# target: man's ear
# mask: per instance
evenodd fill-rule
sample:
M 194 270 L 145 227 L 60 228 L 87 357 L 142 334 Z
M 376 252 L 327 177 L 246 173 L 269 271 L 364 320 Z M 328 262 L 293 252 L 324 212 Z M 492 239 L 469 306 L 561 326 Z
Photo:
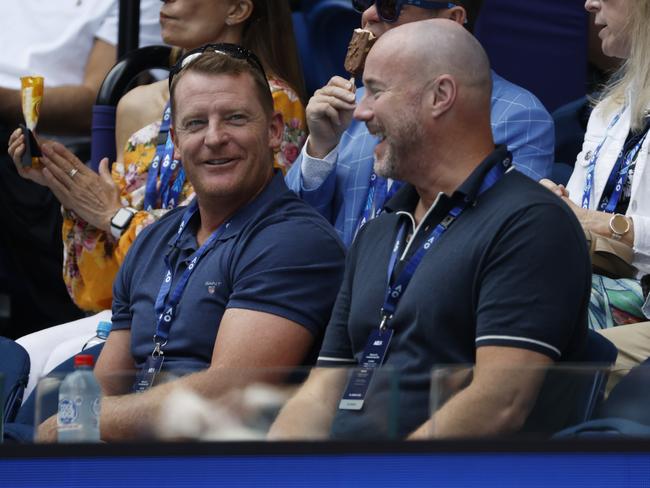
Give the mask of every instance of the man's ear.
M 270 119 L 269 124 L 268 132 L 269 138 L 269 147 L 273 149 L 276 153 L 280 149 L 284 131 L 284 126 L 283 117 L 280 112 L 274 112 Z
M 455 80 L 451 75 L 444 74 L 436 78 L 430 86 L 429 91 L 431 103 L 430 107 L 432 117 L 437 118 L 441 116 L 451 108 L 455 102 L 457 94 L 457 84 Z
M 182 159 L 180 154 L 179 147 L 179 141 L 177 135 L 177 134 L 174 129 L 173 124 L 171 124 L 170 127 L 169 132 L 170 130 L 170 136 L 173 143 L 173 159 L 177 160 L 181 160 Z
M 459 24 L 463 27 L 467 22 L 467 13 L 463 6 L 455 6 L 449 9 L 448 18 Z
M 252 0 L 233 0 L 228 10 L 225 22 L 227 26 L 233 26 L 242 24 L 252 15 L 254 7 Z

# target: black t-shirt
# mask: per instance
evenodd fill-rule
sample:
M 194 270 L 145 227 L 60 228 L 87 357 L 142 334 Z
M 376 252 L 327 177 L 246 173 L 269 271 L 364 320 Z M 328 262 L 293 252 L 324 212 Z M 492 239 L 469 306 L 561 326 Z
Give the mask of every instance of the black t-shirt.
M 398 305 L 391 323 L 395 332 L 384 365 L 398 374 L 395 378 L 385 375 L 382 382 L 373 380 L 362 412 L 338 411 L 332 431 L 337 436 L 407 434 L 428 419 L 428 399 L 431 370 L 434 365 L 475 363 L 475 349 L 485 345 L 524 348 L 544 354 L 557 361 L 572 361 L 582 352 L 587 328 L 587 309 L 590 293 L 591 267 L 583 232 L 572 211 L 556 196 L 537 183 L 512 170 L 494 186 L 476 198 L 485 174 L 509 155 L 501 146 L 480 165 L 451 197 L 442 194 L 413 240 L 412 250 L 448 213 L 458 199 L 469 197 L 473 202 L 425 255 Z M 389 203 L 385 213 L 362 228 L 349 253 L 345 275 L 319 357 L 319 366 L 350 365 L 351 360 L 358 362 L 371 331 L 378 326 L 386 288 L 388 262 L 399 228 L 408 217 L 401 212 L 414 212 L 418 197 L 413 187 L 407 184 Z M 388 420 L 393 407 L 398 422 L 394 425 Z M 394 380 L 398 386 L 392 393 L 387 386 Z M 397 404 L 392 395 L 399 393 Z

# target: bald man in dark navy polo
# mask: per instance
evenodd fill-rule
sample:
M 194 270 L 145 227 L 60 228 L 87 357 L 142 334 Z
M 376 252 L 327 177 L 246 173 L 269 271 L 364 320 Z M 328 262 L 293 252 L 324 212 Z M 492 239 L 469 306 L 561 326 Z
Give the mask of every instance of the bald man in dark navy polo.
M 514 433 L 523 427 L 540 391 L 545 369 L 556 362 L 576 360 L 584 349 L 590 288 L 590 262 L 582 229 L 570 209 L 539 184 L 511 169 L 511 156 L 504 146 L 495 147 L 490 128 L 490 72 L 488 58 L 478 42 L 457 23 L 438 19 L 400 25 L 381 36 L 369 53 L 363 77 L 366 93 L 353 115 L 381 140 L 375 149 L 375 173 L 408 182 L 387 205 L 387 211 L 361 228 L 348 257 L 345 277 L 329 324 L 316 368 L 276 421 L 270 434 L 273 438 L 398 436 L 411 438 L 484 436 Z M 429 412 L 430 379 L 433 366 L 475 363 L 474 376 L 467 379 L 469 384 L 433 413 Z M 339 366 L 362 366 L 350 377 Z M 396 373 L 395 391 L 391 391 L 390 372 Z

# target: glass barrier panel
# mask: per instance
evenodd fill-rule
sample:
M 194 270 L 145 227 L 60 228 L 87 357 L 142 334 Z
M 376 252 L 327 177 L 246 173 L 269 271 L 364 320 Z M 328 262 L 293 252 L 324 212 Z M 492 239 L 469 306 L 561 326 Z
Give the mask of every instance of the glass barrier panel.
M 643 364 L 630 370 L 613 369 L 608 380 L 605 401 L 599 406 L 597 414 L 599 418 L 622 419 L 626 421 L 634 422 L 647 428 L 643 434 L 650 437 L 650 363 L 647 359 Z M 631 426 L 634 435 L 641 433 L 641 429 Z
M 163 372 L 156 376 L 153 389 L 144 393 L 133 393 L 133 387 L 138 381 L 134 372 L 115 373 L 99 379 L 104 392 L 111 392 L 113 396 L 104 396 L 102 406 L 112 408 L 120 402 L 137 402 L 140 394 L 147 406 L 143 421 L 135 426 L 130 418 L 125 420 L 129 433 L 125 440 L 201 441 L 294 440 L 329 440 L 392 439 L 396 437 L 397 399 L 397 374 L 390 368 L 381 368 L 371 373 L 363 403 L 350 407 L 341 401 L 345 391 L 355 392 L 367 376 L 367 371 L 341 368 L 243 369 L 222 369 L 215 371 L 184 371 Z M 59 405 L 61 385 L 68 373 L 51 373 L 39 381 L 35 391 L 35 426 L 47 421 L 49 426 L 54 426 L 59 408 L 67 408 L 66 413 L 70 415 L 71 404 Z M 51 430 L 48 441 L 57 441 Z
M 473 365 L 440 366 L 432 369 L 431 380 L 429 422 L 426 431 L 426 437 L 437 438 L 522 437 L 548 438 L 560 431 L 592 419 L 605 400 L 605 388 L 610 370 L 609 366 L 565 365 L 556 364 L 548 367 L 482 368 L 478 372 Z
M 630 435 L 650 435 L 650 367 L 636 368 L 625 376 L 607 393 L 604 388 L 610 378 L 608 367 L 557 365 L 546 368 L 482 369 L 480 379 L 472 365 L 438 366 L 421 377 L 406 376 L 385 367 L 375 370 L 370 380 L 365 370 L 329 368 L 278 370 L 224 369 L 210 373 L 208 390 L 197 388 L 188 371 L 159 374 L 154 389 L 163 392 L 147 408 L 143 423 L 130 426 L 129 436 L 122 440 L 203 441 L 285 440 L 339 440 L 404 439 L 416 430 L 424 439 L 497 437 L 547 439 L 592 419 L 612 418 L 639 423 L 640 428 L 632 431 Z M 60 385 L 66 374 L 53 374 L 41 379 L 35 392 L 35 425 L 40 424 L 57 413 Z M 116 394 L 125 395 L 123 399 L 108 398 L 109 402 L 131 400 L 138 394 L 130 393 L 137 379 L 132 371 L 102 378 L 102 384 Z M 365 396 L 358 395 L 366 387 Z

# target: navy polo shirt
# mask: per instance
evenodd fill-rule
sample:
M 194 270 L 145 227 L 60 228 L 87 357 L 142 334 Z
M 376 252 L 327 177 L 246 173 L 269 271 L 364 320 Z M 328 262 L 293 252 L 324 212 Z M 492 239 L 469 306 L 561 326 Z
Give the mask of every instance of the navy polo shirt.
M 378 399 L 381 381 L 373 381 L 363 412 L 339 411 L 333 426 L 335 435 L 362 435 L 388 427 L 386 420 L 391 405 L 398 406 L 396 432 L 401 436 L 407 435 L 428 418 L 430 377 L 432 366 L 475 362 L 475 348 L 488 345 L 529 349 L 544 354 L 557 361 L 572 361 L 582 352 L 586 334 L 591 268 L 583 231 L 573 213 L 559 198 L 537 183 L 515 171 L 508 171 L 497 184 L 478 197 L 478 191 L 486 172 L 510 156 L 504 147 L 499 147 L 483 161 L 451 197 L 441 194 L 408 247 L 407 259 L 412 255 L 459 200 L 466 198 L 473 202 L 426 253 L 401 299 L 390 323 L 394 334 L 384 365 L 398 374 L 399 403 L 392 402 L 385 390 Z M 349 253 L 345 275 L 319 357 L 318 366 L 350 365 L 358 363 L 370 332 L 379 326 L 381 310 L 386 290 L 388 262 L 400 227 L 411 219 L 405 213 L 413 214 L 419 197 L 412 185 L 405 185 L 387 205 L 387 212 L 363 226 Z
M 344 248 L 328 222 L 287 188 L 281 174 L 276 174 L 268 185 L 253 201 L 242 208 L 225 224 L 227 228 L 200 261 L 191 276 L 180 301 L 171 327 L 168 344 L 164 348 L 166 370 L 195 370 L 210 366 L 215 341 L 221 319 L 227 308 L 238 308 L 265 312 L 283 317 L 302 325 L 319 340 L 329 319 L 332 306 L 343 274 Z M 172 290 L 188 264 L 190 256 L 198 249 L 196 238 L 200 216 L 196 212 L 175 248 L 172 244 L 186 208 L 178 208 L 170 212 L 157 222 L 143 230 L 131 247 L 114 282 L 113 330 L 131 329 L 131 352 L 138 367 L 142 366 L 146 358 L 154 350 L 152 338 L 156 329 L 154 304 L 166 271 L 164 256 L 170 254 L 173 271 Z

